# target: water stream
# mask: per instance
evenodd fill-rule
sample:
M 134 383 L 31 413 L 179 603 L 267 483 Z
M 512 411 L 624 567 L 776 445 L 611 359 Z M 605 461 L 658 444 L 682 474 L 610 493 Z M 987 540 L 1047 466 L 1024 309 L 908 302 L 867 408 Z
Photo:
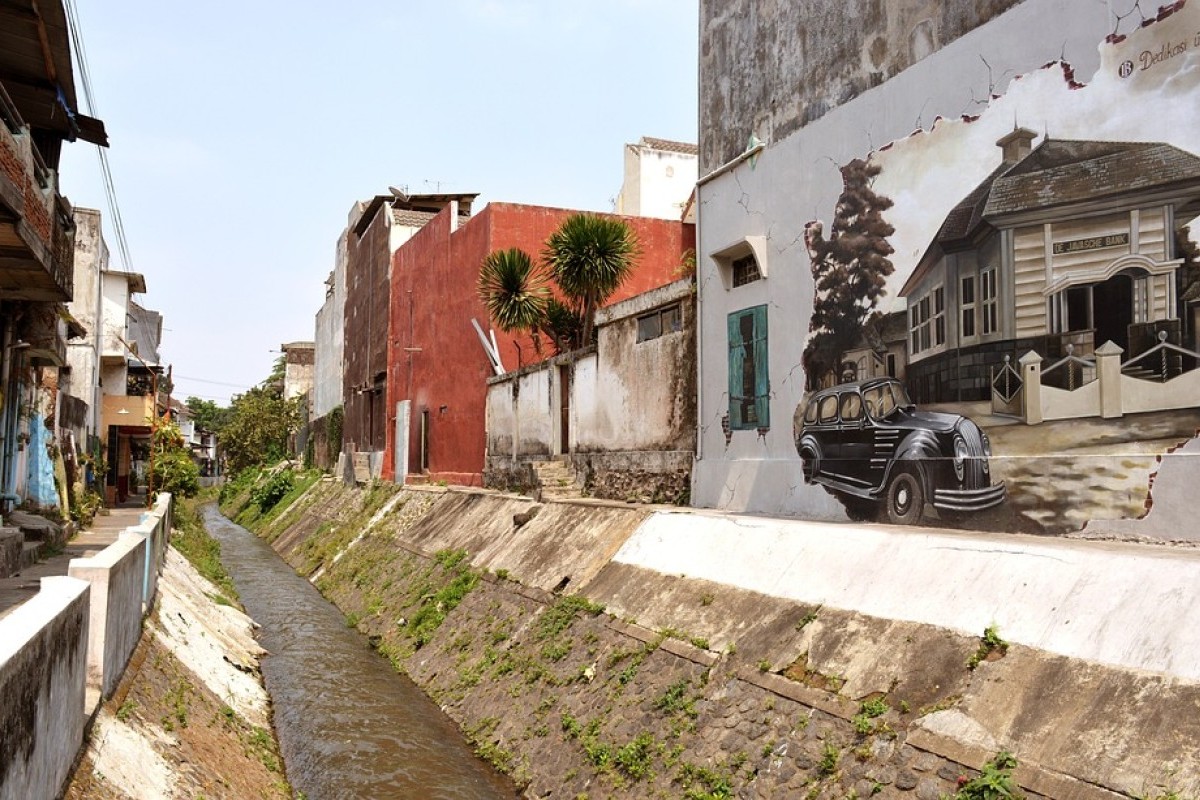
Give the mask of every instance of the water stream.
M 406 677 L 396 673 L 387 661 L 371 650 L 365 638 L 346 626 L 343 615 L 262 540 L 222 516 L 213 504 L 203 508 L 205 527 L 222 545 L 222 560 L 233 579 L 248 614 L 261 625 L 259 639 L 270 655 L 262 660 L 262 670 L 274 709 L 274 719 L 289 781 L 310 800 L 416 798 L 465 800 L 511 798 L 517 796 L 512 782 L 475 757 L 452 722 Z

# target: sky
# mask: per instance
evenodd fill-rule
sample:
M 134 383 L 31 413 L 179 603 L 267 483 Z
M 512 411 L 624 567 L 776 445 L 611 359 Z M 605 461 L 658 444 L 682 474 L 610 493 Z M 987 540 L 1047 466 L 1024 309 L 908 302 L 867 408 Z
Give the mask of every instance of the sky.
M 647 136 L 696 142 L 698 0 L 439 0 L 435 2 L 364 0 L 342 5 L 302 1 L 167 3 L 144 0 L 74 0 L 96 107 L 110 138 L 108 157 L 130 254 L 128 265 L 119 256 L 95 146 L 79 141 L 65 145 L 60 169 L 61 191 L 75 206 L 101 209 L 113 267 L 144 273 L 148 290 L 136 300 L 164 315 L 161 361 L 172 366 L 178 398 L 193 395 L 227 405 L 229 397 L 267 378 L 282 342 L 311 340 L 338 239 L 353 203 L 397 187 L 411 192 L 479 192 L 477 209 L 494 200 L 609 212 L 622 181 L 623 145 Z M 77 67 L 76 80 L 81 108 L 84 95 Z

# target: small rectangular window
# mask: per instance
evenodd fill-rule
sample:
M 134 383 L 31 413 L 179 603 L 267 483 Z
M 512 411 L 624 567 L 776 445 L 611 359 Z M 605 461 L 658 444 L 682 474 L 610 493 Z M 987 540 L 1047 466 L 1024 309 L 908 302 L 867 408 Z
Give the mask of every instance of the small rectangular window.
M 676 303 L 656 310 L 648 314 L 638 317 L 637 342 L 642 342 L 656 338 L 669 333 L 682 331 L 682 316 L 680 304 Z
M 656 338 L 661 336 L 661 316 L 656 313 L 638 318 L 637 342 L 641 342 Z
M 997 285 L 997 272 L 996 268 L 984 269 L 980 274 L 982 333 L 986 335 L 998 332 Z
M 735 288 L 761 279 L 762 275 L 755 257 L 752 253 L 733 260 L 731 265 L 732 273 L 732 283 Z

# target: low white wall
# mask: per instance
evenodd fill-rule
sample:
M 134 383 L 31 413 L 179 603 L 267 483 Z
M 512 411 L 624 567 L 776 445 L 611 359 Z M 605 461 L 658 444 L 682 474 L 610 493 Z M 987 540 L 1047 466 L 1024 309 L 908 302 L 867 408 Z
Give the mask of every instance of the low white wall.
M 1046 538 L 1006 534 L 956 533 L 915 528 L 823 524 L 790 520 L 662 512 L 647 519 L 618 552 L 614 560 L 663 573 L 705 579 L 803 603 L 819 604 L 884 618 L 931 624 L 977 636 L 994 624 L 1004 639 L 1070 657 L 1177 676 L 1188 681 L 1200 681 L 1200 551 L 1119 543 Z
M 90 689 L 99 691 L 102 698 L 110 697 L 140 637 L 147 556 L 147 537 L 141 534 L 127 532 L 121 534 L 118 540 L 93 557 L 70 560 L 69 575 L 89 583 L 92 587 L 88 649 L 87 680 Z
M 1125 375 L 1120 376 L 1122 411 L 1127 414 L 1158 410 L 1195 407 L 1200 401 L 1200 370 L 1194 370 L 1173 378 L 1165 383 L 1160 383 L 1142 380 Z
M 0 621 L 0 796 L 0 800 L 50 800 L 57 797 L 70 773 L 75 757 L 83 743 L 88 635 L 89 584 L 70 577 L 42 578 L 40 592 Z

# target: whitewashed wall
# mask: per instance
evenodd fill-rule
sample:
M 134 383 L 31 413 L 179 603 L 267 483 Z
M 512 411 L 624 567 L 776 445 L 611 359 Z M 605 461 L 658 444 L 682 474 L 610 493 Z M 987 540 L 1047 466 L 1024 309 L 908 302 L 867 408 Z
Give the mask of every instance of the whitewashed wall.
M 919 61 L 896 76 L 777 141 L 770 141 L 758 157 L 745 160 L 701 185 L 698 204 L 699 366 L 700 397 L 698 458 L 693 473 L 692 499 L 695 505 L 832 519 L 843 517 L 841 508 L 822 487 L 802 484 L 791 419 L 806 386 L 801 361 L 813 305 L 813 280 L 803 237 L 806 221 L 832 220 L 842 184 L 838 166 L 911 136 L 915 128 L 928 130 L 939 117 L 948 128 L 963 116 L 984 113 L 952 152 L 939 151 L 911 176 L 892 172 L 890 186 L 875 185 L 911 217 L 889 219 L 902 235 L 892 238 L 897 262 L 918 257 L 949 210 L 965 196 L 959 186 L 973 187 L 997 165 L 979 156 L 972 162 L 964 152 L 990 154 L 997 139 L 1018 124 L 1059 138 L 1162 139 L 1164 130 L 1195 138 L 1195 94 L 1180 82 L 1194 64 L 1193 54 L 1165 68 L 1180 78 L 1149 89 L 1117 77 L 1119 64 L 1128 58 L 1140 69 L 1142 50 L 1158 46 L 1156 26 L 1138 30 L 1136 15 L 1120 24 L 1128 39 L 1118 44 L 1104 43 L 1116 24 L 1110 4 L 1080 0 L 1028 0 Z M 721 420 L 728 411 L 728 313 L 761 304 L 768 305 L 771 428 L 762 436 L 756 431 L 734 431 L 727 443 Z M 748 237 L 764 237 L 766 279 L 729 289 L 713 256 Z M 1165 23 L 1195 32 L 1196 8 L 1190 7 Z M 1059 58 L 1067 61 L 1077 82 L 1105 87 L 1106 95 L 1070 85 Z M 744 139 L 752 133 L 769 140 L 766 122 L 746 119 Z M 729 70 L 754 70 L 760 67 L 739 53 Z M 1130 91 L 1128 104 L 1113 103 L 1114 92 Z

